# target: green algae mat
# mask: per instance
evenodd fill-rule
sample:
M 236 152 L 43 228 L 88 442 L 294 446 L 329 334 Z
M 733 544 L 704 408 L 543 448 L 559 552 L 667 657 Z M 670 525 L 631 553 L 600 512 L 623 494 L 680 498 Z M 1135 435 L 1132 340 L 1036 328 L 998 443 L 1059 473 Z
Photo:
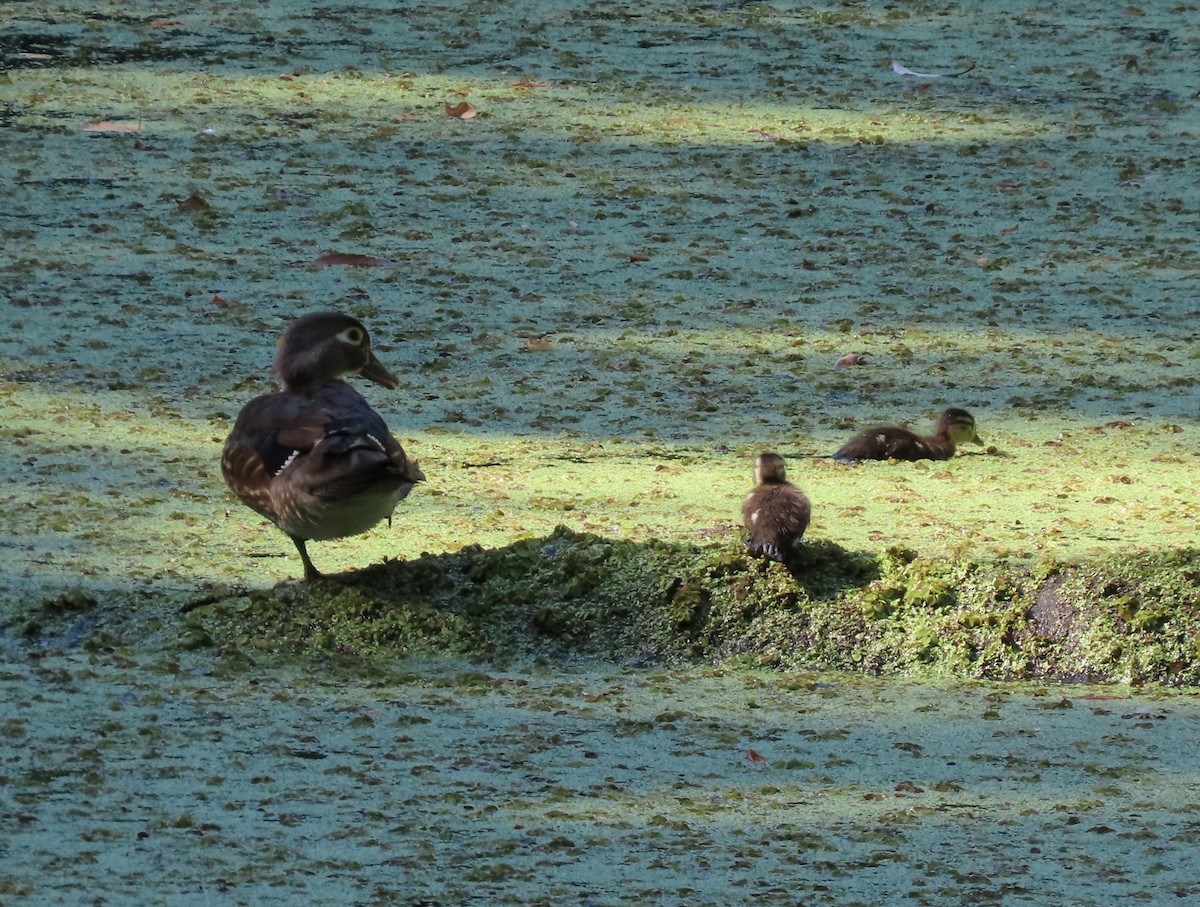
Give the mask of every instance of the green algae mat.
M 1197 273 L 1198 10 L 1187 4 L 543 2 L 155 4 L 11 3 L 0 8 L 0 498 L 0 722 L 6 759 L 0 767 L 0 903 L 187 902 L 219 896 L 231 903 L 917 903 L 1178 903 L 1196 895 L 1195 686 L 1200 672 Z M 290 542 L 231 498 L 218 473 L 219 446 L 240 406 L 269 387 L 275 340 L 292 316 L 324 308 L 361 316 L 401 388 L 364 390 L 428 476 L 386 527 L 311 549 L 330 581 L 304 586 Z M 807 546 L 792 570 L 746 557 L 736 523 L 758 451 L 776 449 L 814 504 Z M 925 429 L 947 405 L 970 409 L 986 442 L 945 463 L 843 465 L 825 458 L 853 433 L 880 422 Z

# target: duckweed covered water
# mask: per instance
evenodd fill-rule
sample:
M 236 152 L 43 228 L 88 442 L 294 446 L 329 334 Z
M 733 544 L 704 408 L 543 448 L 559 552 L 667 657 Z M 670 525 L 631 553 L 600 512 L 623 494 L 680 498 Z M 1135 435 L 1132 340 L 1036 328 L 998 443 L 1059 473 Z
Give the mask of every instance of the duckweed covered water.
M 874 904 L 899 892 L 915 903 L 1184 901 L 1195 895 L 1194 698 L 1164 688 L 1195 683 L 1197 374 L 1195 10 L 1065 4 L 834 6 L 525 3 L 325 6 L 300 1 L 257 5 L 7 4 L 0 11 L 0 174 L 9 190 L 0 218 L 0 433 L 4 520 L 0 524 L 7 850 L 0 851 L 0 899 L 68 903 L 76 894 L 166 904 L 217 894 L 237 903 L 746 903 Z M 321 307 L 365 318 L 382 358 L 405 378 L 401 394 L 371 397 L 430 477 L 387 527 L 312 552 L 340 581 L 301 587 L 291 543 L 230 500 L 215 465 L 232 416 L 267 383 L 275 338 L 291 316 Z M 779 449 L 816 508 L 801 570 L 747 560 L 732 524 L 761 449 Z M 972 410 L 990 447 L 947 463 L 846 468 L 819 459 L 860 428 L 882 421 L 925 425 L 948 404 Z M 320 267 L 323 252 L 368 255 L 392 268 Z M 1024 686 L 1041 677 L 1153 686 Z M 897 75 L 893 59 L 919 72 L 970 72 L 956 79 Z M 476 117 L 446 116 L 466 100 Z

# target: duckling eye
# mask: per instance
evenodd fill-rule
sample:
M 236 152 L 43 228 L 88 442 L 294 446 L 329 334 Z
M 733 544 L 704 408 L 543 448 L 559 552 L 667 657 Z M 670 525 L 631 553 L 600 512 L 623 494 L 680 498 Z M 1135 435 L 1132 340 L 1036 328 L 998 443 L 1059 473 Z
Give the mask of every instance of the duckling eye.
M 354 346 L 361 346 L 365 339 L 363 331 L 355 327 L 350 327 L 339 333 L 338 338 Z

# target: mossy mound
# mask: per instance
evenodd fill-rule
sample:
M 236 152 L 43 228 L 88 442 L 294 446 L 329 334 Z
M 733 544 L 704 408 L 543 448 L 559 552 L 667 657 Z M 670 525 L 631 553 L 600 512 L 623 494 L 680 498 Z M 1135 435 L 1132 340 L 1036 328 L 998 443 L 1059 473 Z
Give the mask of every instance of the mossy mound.
M 355 657 L 453 655 L 490 659 L 599 657 L 642 664 L 680 661 L 745 662 L 784 669 L 822 667 L 877 673 L 935 674 L 985 678 L 1200 683 L 1200 552 L 1194 549 L 1107 557 L 1074 565 L 929 560 L 898 547 L 876 554 L 848 551 L 828 541 L 809 541 L 789 566 L 750 557 L 733 531 L 702 545 L 608 539 L 559 527 L 551 535 L 494 549 L 471 546 L 452 554 L 420 556 L 313 583 L 291 583 L 208 602 L 189 611 L 186 644 Z

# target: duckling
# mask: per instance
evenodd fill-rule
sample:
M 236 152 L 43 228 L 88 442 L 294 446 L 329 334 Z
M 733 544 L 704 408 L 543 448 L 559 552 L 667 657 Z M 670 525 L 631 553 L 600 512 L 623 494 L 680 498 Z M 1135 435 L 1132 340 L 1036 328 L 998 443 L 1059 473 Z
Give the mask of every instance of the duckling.
M 807 497 L 799 488 L 787 481 L 784 460 L 778 453 L 764 452 L 757 457 L 755 468 L 756 487 L 746 497 L 742 509 L 743 522 L 750 535 L 746 545 L 753 553 L 780 561 L 786 561 L 810 523 L 811 506 Z
M 940 415 L 932 435 L 923 437 L 900 427 L 882 427 L 870 429 L 852 438 L 833 455 L 833 459 L 849 463 L 862 459 L 889 460 L 949 459 L 954 456 L 957 446 L 968 442 L 983 443 L 977 433 L 975 420 L 968 411 L 958 408 L 948 408 Z
M 392 390 L 400 381 L 373 355 L 366 327 L 349 315 L 321 311 L 294 319 L 280 341 L 274 367 L 283 389 L 251 400 L 241 411 L 224 446 L 221 465 L 226 483 L 243 503 L 272 522 L 293 540 L 302 561 L 306 581 L 322 576 L 309 557 L 305 542 L 359 535 L 386 518 L 424 476 L 417 463 L 409 459 L 384 422 L 361 395 L 339 377 L 354 373 Z

